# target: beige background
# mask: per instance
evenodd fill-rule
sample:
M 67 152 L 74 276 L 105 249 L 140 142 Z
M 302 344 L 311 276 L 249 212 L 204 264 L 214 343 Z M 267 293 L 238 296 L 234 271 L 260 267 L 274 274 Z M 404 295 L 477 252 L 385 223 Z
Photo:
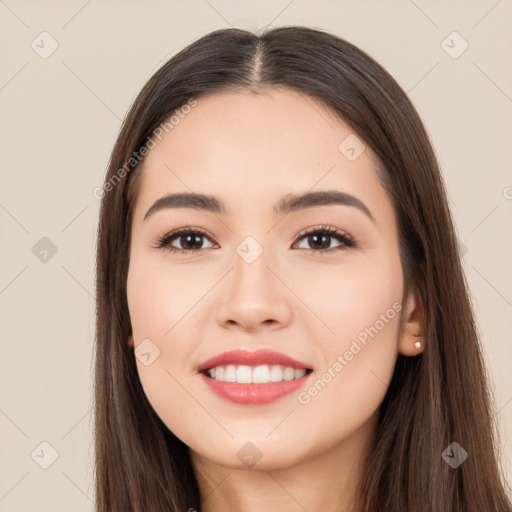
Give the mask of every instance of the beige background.
M 461 242 L 465 248 L 464 262 L 493 382 L 509 482 L 512 468 L 512 339 L 512 238 L 510 234 L 512 215 L 512 59 L 512 0 L 450 1 L 323 1 L 287 0 L 230 2 L 226 0 L 160 1 L 50 1 L 0 0 L 0 39 L 1 57 L 0 94 L 2 135 L 0 209 L 2 239 L 0 289 L 1 324 L 0 395 L 0 511 L 92 511 L 94 495 L 91 442 L 92 351 L 94 331 L 94 255 L 99 203 L 91 193 L 102 182 L 108 158 L 124 115 L 145 81 L 173 54 L 196 38 L 212 30 L 231 26 L 256 30 L 266 25 L 302 24 L 329 30 L 360 46 L 385 66 L 410 95 L 431 134 L 444 174 Z M 58 250 L 42 262 L 45 236 Z M 470 46 L 456 59 L 465 42 L 456 35 L 441 43 L 455 30 Z M 48 442 L 59 455 L 46 470 L 39 465 L 52 463 L 52 449 L 41 442 Z M 47 59 L 40 56 L 52 49 L 52 37 L 59 46 Z M 51 36 L 38 36 L 46 30 Z

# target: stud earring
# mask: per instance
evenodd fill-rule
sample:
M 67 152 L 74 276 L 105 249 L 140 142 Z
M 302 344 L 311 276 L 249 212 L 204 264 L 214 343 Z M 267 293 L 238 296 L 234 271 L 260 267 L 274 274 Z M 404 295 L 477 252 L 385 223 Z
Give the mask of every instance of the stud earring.
M 418 349 L 419 350 L 421 346 L 421 341 L 417 340 L 419 341 L 416 341 L 414 345 L 416 349 Z M 420 337 L 420 334 L 418 333 L 419 334 L 415 334 L 414 337 Z

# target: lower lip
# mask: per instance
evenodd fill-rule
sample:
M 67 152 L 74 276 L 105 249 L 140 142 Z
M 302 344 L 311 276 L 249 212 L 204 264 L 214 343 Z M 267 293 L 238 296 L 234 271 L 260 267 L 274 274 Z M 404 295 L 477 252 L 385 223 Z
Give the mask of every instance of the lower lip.
M 259 405 L 273 402 L 286 395 L 288 395 L 301 388 L 312 373 L 309 373 L 300 378 L 287 381 L 273 382 L 261 384 L 253 384 L 233 383 L 214 380 L 200 373 L 202 378 L 213 392 L 217 395 L 222 398 L 238 404 L 246 404 Z

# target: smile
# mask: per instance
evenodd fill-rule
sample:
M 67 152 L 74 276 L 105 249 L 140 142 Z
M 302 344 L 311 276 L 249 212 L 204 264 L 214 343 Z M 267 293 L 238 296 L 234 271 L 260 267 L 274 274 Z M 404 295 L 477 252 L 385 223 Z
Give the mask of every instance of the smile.
M 237 404 L 256 405 L 268 404 L 299 390 L 305 385 L 313 369 L 308 365 L 286 355 L 269 349 L 262 349 L 255 351 L 237 349 L 220 354 L 203 362 L 197 369 L 198 374 L 205 384 L 208 390 L 223 399 Z

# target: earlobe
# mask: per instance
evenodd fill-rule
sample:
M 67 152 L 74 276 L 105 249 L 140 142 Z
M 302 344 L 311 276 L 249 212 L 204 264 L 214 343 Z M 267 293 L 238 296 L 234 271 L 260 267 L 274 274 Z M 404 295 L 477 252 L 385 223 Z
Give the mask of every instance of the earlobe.
M 399 353 L 405 356 L 414 356 L 423 352 L 425 348 L 426 338 L 424 330 L 424 310 L 420 299 L 416 289 L 412 289 L 408 295 L 403 313 L 402 328 L 399 337 L 399 342 L 398 347 Z
M 409 335 L 403 335 L 400 341 L 399 346 L 399 352 L 403 355 L 410 357 L 413 356 L 418 355 L 424 351 L 425 345 L 424 337 L 419 333 Z
M 128 345 L 132 350 L 134 347 L 134 343 L 133 334 L 130 334 L 128 337 Z

